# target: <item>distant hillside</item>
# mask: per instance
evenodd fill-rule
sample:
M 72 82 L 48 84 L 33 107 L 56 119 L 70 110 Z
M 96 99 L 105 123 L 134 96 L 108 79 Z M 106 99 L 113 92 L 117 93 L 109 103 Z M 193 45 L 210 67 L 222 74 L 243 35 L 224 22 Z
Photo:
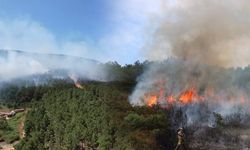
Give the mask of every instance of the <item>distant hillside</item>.
M 0 65 L 5 67 L 0 72 L 0 80 L 7 80 L 11 79 L 22 78 L 33 75 L 49 74 L 59 78 L 63 76 L 71 76 L 75 78 L 84 78 L 92 80 L 105 80 L 105 75 L 103 65 L 99 62 L 95 60 L 80 57 L 70 56 L 59 54 L 44 54 L 27 52 L 16 50 L 0 50 Z
M 12 54 L 13 55 L 29 57 L 35 58 L 39 60 L 39 59 L 46 58 L 50 58 L 54 60 L 55 59 L 59 60 L 64 59 L 79 61 L 82 63 L 82 62 L 87 63 L 93 63 L 97 64 L 100 63 L 99 61 L 91 59 L 81 57 L 65 55 L 63 54 L 49 54 L 41 53 L 27 52 L 19 50 L 10 50 L 0 49 L 0 59 L 1 57 L 6 59 L 8 56 Z

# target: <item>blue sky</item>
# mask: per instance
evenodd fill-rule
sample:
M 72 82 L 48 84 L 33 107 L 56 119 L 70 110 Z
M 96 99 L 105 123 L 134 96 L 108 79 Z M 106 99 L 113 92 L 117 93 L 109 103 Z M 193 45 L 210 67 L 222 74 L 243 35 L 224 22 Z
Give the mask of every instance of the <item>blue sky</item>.
M 161 5 L 163 0 L 20 0 L 0 0 L 0 48 L 9 49 L 16 49 L 35 52 L 46 53 L 60 53 L 70 55 L 80 56 L 88 58 L 96 59 L 103 62 L 112 61 L 117 61 L 122 64 L 131 63 L 137 60 L 145 60 L 142 49 L 150 32 L 154 25 L 150 28 L 150 21 L 152 21 L 152 16 L 158 16 L 161 12 Z
M 94 39 L 99 37 L 103 35 L 110 28 L 112 24 L 109 19 L 109 17 L 112 12 L 112 7 L 108 0 L 88 0 L 90 1 L 82 0 L 73 0 L 75 1 L 67 0 L 21 0 L 23 1 L 15 0 L 1 0 L 0 5 L 1 15 L 7 17 L 11 18 L 22 17 L 27 17 L 35 20 L 41 23 L 45 27 L 49 29 L 58 35 L 62 36 L 66 33 L 75 32 L 82 35 L 86 35 Z

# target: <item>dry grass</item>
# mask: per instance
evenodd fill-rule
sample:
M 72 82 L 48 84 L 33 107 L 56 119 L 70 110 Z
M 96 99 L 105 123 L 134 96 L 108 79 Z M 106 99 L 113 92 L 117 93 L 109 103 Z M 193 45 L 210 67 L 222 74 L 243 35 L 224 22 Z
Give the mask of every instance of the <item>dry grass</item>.
M 198 130 L 193 132 L 191 137 L 190 135 L 189 145 L 192 150 L 208 150 L 206 149 L 213 150 L 237 150 L 250 149 L 250 128 L 226 128 L 222 129 L 210 128 L 201 128 Z

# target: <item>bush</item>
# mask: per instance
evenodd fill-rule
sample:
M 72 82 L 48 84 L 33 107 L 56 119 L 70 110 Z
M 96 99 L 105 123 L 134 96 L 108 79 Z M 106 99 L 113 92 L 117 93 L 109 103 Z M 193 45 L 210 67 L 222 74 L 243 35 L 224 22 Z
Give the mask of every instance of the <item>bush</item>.
M 7 127 L 9 127 L 7 122 L 5 118 L 1 118 L 0 116 L 0 130 L 5 130 L 9 128 Z
M 214 112 L 213 113 L 215 120 L 215 122 L 217 127 L 224 127 L 225 125 L 223 118 L 221 115 L 221 114 Z

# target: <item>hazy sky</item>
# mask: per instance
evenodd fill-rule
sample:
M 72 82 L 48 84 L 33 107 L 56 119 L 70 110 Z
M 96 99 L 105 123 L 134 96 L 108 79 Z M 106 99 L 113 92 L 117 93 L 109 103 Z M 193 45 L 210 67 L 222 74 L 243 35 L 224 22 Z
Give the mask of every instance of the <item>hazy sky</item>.
M 154 25 L 157 24 L 157 17 L 161 12 L 163 0 L 0 0 L 0 48 L 9 49 L 16 49 L 20 50 L 44 53 L 61 53 L 95 59 L 103 62 L 110 61 L 117 61 L 123 64 L 128 63 L 132 63 L 137 60 L 143 60 L 142 48 L 148 37 L 149 33 L 153 31 Z

